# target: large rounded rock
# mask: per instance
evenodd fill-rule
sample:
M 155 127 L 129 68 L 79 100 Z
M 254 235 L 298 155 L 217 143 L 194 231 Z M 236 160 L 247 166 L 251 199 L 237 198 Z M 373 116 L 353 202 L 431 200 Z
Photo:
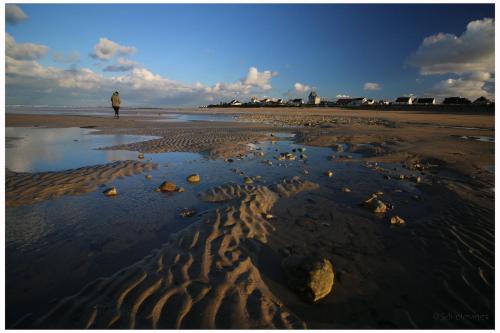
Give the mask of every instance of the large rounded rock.
M 160 190 L 164 192 L 172 192 L 176 190 L 176 188 L 177 188 L 175 183 L 167 181 L 164 181 L 159 187 Z
M 317 302 L 327 296 L 332 290 L 334 282 L 334 274 L 332 264 L 328 259 L 324 258 L 309 256 L 305 257 L 295 256 L 290 256 L 284 260 L 282 264 L 287 277 L 290 288 L 296 291 L 301 297 L 310 302 Z

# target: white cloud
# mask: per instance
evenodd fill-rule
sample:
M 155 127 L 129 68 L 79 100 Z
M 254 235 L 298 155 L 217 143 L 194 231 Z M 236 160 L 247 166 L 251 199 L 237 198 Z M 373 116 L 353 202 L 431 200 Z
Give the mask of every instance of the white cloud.
M 370 82 L 366 82 L 363 89 L 366 90 L 371 91 L 380 90 L 381 88 L 381 86 L 377 83 Z
M 12 4 L 6 4 L 5 7 L 5 17 L 6 23 L 11 24 L 15 24 L 22 21 L 26 20 L 28 17 L 18 5 Z
M 99 43 L 94 46 L 94 53 L 91 54 L 91 57 L 101 60 L 108 60 L 112 58 L 116 55 L 126 55 L 135 53 L 138 50 L 134 47 L 128 46 L 123 46 L 117 43 L 106 38 L 100 38 Z
M 278 74 L 277 72 L 273 72 L 269 70 L 264 71 L 260 73 L 256 67 L 250 67 L 247 74 L 245 78 L 242 79 L 242 84 L 250 86 L 257 87 L 263 90 L 268 90 L 272 89 L 270 82 L 271 78 L 277 76 Z
M 303 84 L 298 82 L 297 81 L 294 85 L 295 92 L 299 94 L 302 94 L 306 92 L 311 90 L 311 87 L 308 85 Z
M 468 78 L 449 79 L 438 82 L 435 86 L 428 91 L 427 94 L 439 98 L 443 98 L 453 96 L 458 96 L 465 97 L 471 100 L 474 100 L 480 96 L 484 96 L 490 99 L 494 99 L 493 91 L 490 91 L 486 84 L 486 80 L 480 80 L 486 77 L 476 77 L 472 76 Z
M 109 72 L 124 72 L 129 71 L 137 67 L 140 67 L 138 63 L 133 61 L 122 58 L 119 58 L 116 64 L 106 66 L 103 70 Z
M 77 63 L 80 59 L 80 54 L 75 51 L 65 55 L 58 52 L 53 52 L 52 55 L 52 59 L 57 62 L 62 63 L 67 63 L 72 64 Z
M 460 37 L 452 34 L 440 33 L 426 37 L 415 53 L 409 57 L 409 63 L 420 68 L 420 73 L 424 75 L 453 73 L 460 74 L 471 72 L 494 72 L 495 59 L 494 48 L 495 33 L 494 26 L 494 20 L 490 18 L 486 18 L 481 20 L 472 21 L 467 25 L 466 30 Z
M 48 51 L 48 47 L 44 45 L 29 43 L 17 43 L 13 37 L 7 33 L 5 35 L 5 48 L 6 56 L 16 59 L 21 60 L 33 60 L 38 59 L 46 55 Z
M 348 95 L 343 94 L 339 94 L 335 96 L 337 97 L 335 98 L 350 98 L 350 96 Z

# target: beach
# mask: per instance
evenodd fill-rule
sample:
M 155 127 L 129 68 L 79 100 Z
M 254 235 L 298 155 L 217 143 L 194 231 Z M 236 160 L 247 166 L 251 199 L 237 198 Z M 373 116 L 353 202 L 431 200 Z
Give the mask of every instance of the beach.
M 482 113 L 423 111 L 385 111 L 331 108 L 228 108 L 220 109 L 124 110 L 119 120 L 113 118 L 110 110 L 98 110 L 87 116 L 84 109 L 64 114 L 25 112 L 6 113 L 6 328 L 78 329 L 91 328 L 174 328 L 403 329 L 465 329 L 494 327 L 494 201 L 495 141 L 494 114 Z M 290 264 L 306 258 L 332 263 L 331 290 L 312 302 L 292 284 Z M 110 198 L 102 192 L 114 186 L 119 194 Z M 161 190 L 162 182 L 172 182 L 172 191 Z M 187 181 L 191 174 L 200 175 L 200 181 Z

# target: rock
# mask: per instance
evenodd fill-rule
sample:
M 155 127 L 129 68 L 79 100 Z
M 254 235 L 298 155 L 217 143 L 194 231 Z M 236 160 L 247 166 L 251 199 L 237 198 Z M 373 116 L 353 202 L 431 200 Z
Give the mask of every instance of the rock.
M 389 180 L 392 178 L 388 175 L 384 175 L 384 179 Z
M 262 151 L 261 151 L 257 154 L 260 156 L 264 156 L 266 154 Z
M 300 154 L 299 158 L 300 156 L 300 159 L 307 159 L 307 155 L 305 154 Z
M 370 198 L 366 200 L 363 204 L 375 213 L 379 214 L 383 214 L 387 212 L 387 207 L 385 203 L 378 199 L 378 196 L 374 193 Z
M 300 147 L 302 148 L 298 148 L 299 153 L 300 152 L 302 152 L 306 151 L 306 148 L 305 147 Z
M 351 189 L 347 187 L 343 187 L 342 190 L 342 192 L 348 193 L 351 192 Z
M 139 159 L 144 159 L 144 154 L 143 153 L 139 153 L 138 156 Z
M 382 191 L 377 191 L 375 194 L 378 196 L 380 196 L 384 194 Z
M 400 217 L 396 215 L 396 216 L 391 217 L 390 221 L 391 225 L 401 225 L 406 223 L 406 221 Z
M 247 184 L 252 184 L 253 182 L 253 180 L 249 177 L 245 177 L 244 179 L 244 183 Z
M 197 213 L 198 212 L 194 209 L 183 208 L 179 213 L 178 215 L 182 217 L 191 217 Z
M 400 180 L 404 180 L 406 178 L 405 175 L 399 175 L 399 178 Z
M 332 177 L 333 176 L 333 172 L 330 170 L 329 170 L 325 172 L 325 175 L 329 177 Z
M 166 192 L 172 192 L 176 190 L 176 188 L 177 188 L 175 183 L 167 181 L 164 181 L 159 187 L 160 190 Z
M 290 160 L 294 160 L 296 159 L 295 155 L 294 155 L 290 153 L 286 153 L 285 155 L 286 159 Z
M 148 178 L 148 180 L 153 178 L 153 176 L 149 174 L 148 173 L 145 177 L 147 180 Z
M 310 172 L 306 169 L 304 169 L 303 172 L 304 175 L 308 175 L 309 173 Z
M 273 164 L 274 163 L 270 160 L 268 160 L 266 161 L 267 165 L 272 166 Z
M 115 187 L 110 187 L 112 188 L 109 188 L 102 192 L 107 196 L 116 196 L 118 193 Z
M 270 220 L 274 219 L 275 217 L 275 216 L 269 213 L 265 214 L 264 215 L 265 219 Z
M 185 189 L 183 187 L 179 187 L 178 189 L 177 187 L 177 192 L 182 193 L 180 192 L 185 192 Z
M 420 183 L 421 181 L 421 177 L 419 176 L 413 176 L 411 179 L 412 181 L 416 183 Z
M 301 297 L 310 302 L 317 302 L 326 297 L 332 290 L 334 282 L 334 274 L 332 264 L 328 259 L 324 258 L 309 256 L 297 256 L 293 255 L 284 259 L 282 263 L 290 288 L 296 291 Z
M 225 160 L 226 162 L 230 163 L 234 162 L 234 160 L 230 158 L 229 158 Z
M 187 181 L 190 183 L 197 183 L 201 181 L 200 175 L 198 174 L 192 174 L 187 177 Z

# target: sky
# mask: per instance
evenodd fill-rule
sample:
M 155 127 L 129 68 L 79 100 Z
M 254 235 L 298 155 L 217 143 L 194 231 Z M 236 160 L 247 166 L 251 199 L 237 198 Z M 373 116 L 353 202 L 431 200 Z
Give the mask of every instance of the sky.
M 332 100 L 344 96 L 394 100 L 398 96 L 432 96 L 439 100 L 446 96 L 461 96 L 474 99 L 482 95 L 494 100 L 494 4 L 419 4 L 407 5 L 385 4 L 160 4 L 78 4 L 7 4 L 5 9 L 6 21 L 6 105 L 107 106 L 113 91 L 119 90 L 123 106 L 168 107 L 192 107 L 236 99 L 247 102 L 251 96 L 278 98 L 304 98 L 314 89 L 320 97 Z

